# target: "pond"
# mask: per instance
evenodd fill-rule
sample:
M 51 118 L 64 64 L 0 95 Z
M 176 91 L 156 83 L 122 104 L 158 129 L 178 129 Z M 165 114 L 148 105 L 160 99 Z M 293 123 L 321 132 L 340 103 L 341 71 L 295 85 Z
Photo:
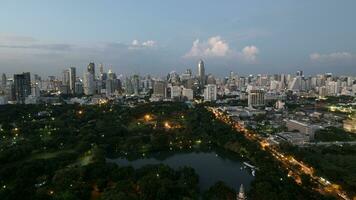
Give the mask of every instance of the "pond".
M 255 179 L 250 169 L 244 165 L 242 161 L 226 154 L 227 153 L 220 153 L 214 152 L 182 152 L 173 154 L 171 153 L 157 153 L 144 158 L 141 158 L 133 160 L 129 160 L 125 158 L 108 159 L 108 161 L 116 163 L 121 166 L 131 166 L 135 168 L 139 168 L 145 165 L 152 164 L 165 164 L 174 169 L 186 166 L 193 168 L 199 176 L 199 186 L 201 190 L 206 190 L 218 181 L 222 181 L 232 188 L 236 190 L 243 184 L 248 191 L 251 182 Z

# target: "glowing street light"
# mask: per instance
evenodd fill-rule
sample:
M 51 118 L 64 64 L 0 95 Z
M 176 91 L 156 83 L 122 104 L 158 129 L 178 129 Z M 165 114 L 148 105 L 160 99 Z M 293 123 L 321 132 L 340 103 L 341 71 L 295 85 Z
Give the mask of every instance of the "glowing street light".
M 152 119 L 151 115 L 147 114 L 144 116 L 144 118 L 146 121 L 150 121 Z
M 167 122 L 164 123 L 165 128 L 170 129 L 171 127 L 171 125 Z

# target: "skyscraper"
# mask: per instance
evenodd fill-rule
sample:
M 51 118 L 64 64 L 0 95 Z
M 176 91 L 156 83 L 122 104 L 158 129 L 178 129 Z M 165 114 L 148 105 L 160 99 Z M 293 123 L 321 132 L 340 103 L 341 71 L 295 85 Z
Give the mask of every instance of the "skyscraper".
M 203 87 L 204 86 L 206 81 L 204 80 L 206 80 L 205 73 L 205 68 L 203 60 L 200 60 L 198 64 L 198 77 L 200 84 Z
M 15 98 L 18 103 L 24 103 L 26 97 L 30 95 L 31 95 L 31 80 L 30 73 L 28 72 L 20 74 L 14 74 L 14 87 L 15 95 L 14 93 Z
M 7 78 L 4 72 L 2 75 L 2 76 L 0 88 L 5 89 L 6 87 Z
M 101 63 L 99 67 L 100 75 L 104 73 L 104 67 L 102 63 Z
M 86 95 L 93 95 L 95 91 L 95 85 L 94 78 L 93 74 L 88 71 L 84 73 L 83 86 L 85 96 Z
M 216 101 L 217 99 L 217 86 L 214 84 L 209 84 L 205 86 L 204 93 L 204 101 Z
M 68 71 L 69 71 L 69 87 L 70 93 L 75 94 L 75 90 L 76 74 L 76 68 L 74 67 L 70 67 Z
M 154 80 L 153 87 L 153 95 L 154 97 L 165 98 L 166 96 L 166 85 L 164 81 L 156 80 L 155 82 Z
M 264 99 L 265 92 L 264 90 L 256 89 L 252 90 L 250 90 L 248 94 L 248 105 L 249 107 L 258 106 L 263 106 L 265 103 L 265 97 Z
M 87 67 L 87 71 L 95 77 L 95 63 L 94 62 L 90 62 Z
M 62 82 L 62 88 L 66 87 L 65 88 L 67 89 L 62 89 L 67 92 L 68 92 L 69 89 L 70 75 L 69 69 L 65 69 L 64 71 L 63 69 L 62 75 L 63 73 Z

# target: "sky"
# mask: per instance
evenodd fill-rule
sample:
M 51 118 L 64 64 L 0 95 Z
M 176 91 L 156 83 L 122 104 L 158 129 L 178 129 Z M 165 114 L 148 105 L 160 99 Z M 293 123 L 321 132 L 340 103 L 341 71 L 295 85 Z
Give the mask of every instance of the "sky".
M 239 74 L 274 73 L 293 73 L 298 70 L 302 70 L 307 74 L 312 74 L 330 72 L 342 75 L 356 75 L 356 21 L 356 0 L 276 0 L 271 1 L 261 0 L 171 0 L 167 1 L 159 0 L 62 0 L 58 1 L 38 0 L 1 0 L 0 7 L 0 73 L 4 72 L 10 74 L 28 71 L 42 75 L 58 75 L 67 67 L 76 67 L 79 74 L 84 71 L 89 62 L 103 63 L 106 70 L 110 69 L 119 74 L 164 75 L 172 71 L 182 72 L 189 68 L 196 72 L 199 59 L 204 59 L 207 73 L 224 76 L 233 71 Z

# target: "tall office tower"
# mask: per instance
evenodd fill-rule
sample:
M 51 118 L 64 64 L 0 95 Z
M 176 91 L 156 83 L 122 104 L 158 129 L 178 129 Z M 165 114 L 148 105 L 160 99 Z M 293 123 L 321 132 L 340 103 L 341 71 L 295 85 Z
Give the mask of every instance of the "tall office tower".
M 63 75 L 62 80 L 62 84 L 60 88 L 61 93 L 64 94 L 69 94 L 69 90 L 70 78 L 70 71 L 69 69 L 65 69 L 65 71 L 64 69 L 62 73 Z
M 106 91 L 106 95 L 109 96 L 111 96 L 114 92 L 119 90 L 120 88 L 120 82 L 117 78 L 116 74 L 110 70 L 109 70 L 107 74 L 107 79 L 104 81 L 102 82 L 105 82 Z
M 249 107 L 258 106 L 263 106 L 265 103 L 264 99 L 265 91 L 263 90 L 250 90 L 248 94 L 248 105 Z
M 280 84 L 279 87 L 280 85 L 279 89 L 281 90 L 284 90 L 286 87 L 286 78 L 285 74 L 281 74 L 280 79 Z
M 32 85 L 31 90 L 31 95 L 34 97 L 40 97 L 40 89 L 37 83 L 36 83 Z
M 140 77 L 138 75 L 134 75 L 131 79 L 132 84 L 135 96 L 136 95 L 138 95 L 140 90 L 140 83 L 139 85 L 140 81 Z
M 208 84 L 216 84 L 216 80 L 214 76 L 211 74 L 210 73 L 207 77 L 206 82 Z
M 153 87 L 153 92 L 152 96 L 160 98 L 165 98 L 166 96 L 166 85 L 164 81 L 160 81 L 156 80 L 155 82 L 154 80 Z
M 77 81 L 75 84 L 75 94 L 80 95 L 84 93 L 83 84 L 81 81 Z
M 134 94 L 134 90 L 132 82 L 130 78 L 128 77 L 126 77 L 125 82 L 125 92 L 127 95 L 131 95 Z
M 113 70 L 109 70 L 107 74 L 107 79 L 111 79 L 112 80 L 117 79 L 117 77 L 115 73 L 113 72 L 111 71 Z
M 66 70 L 63 70 L 62 75 L 62 85 L 70 86 L 69 85 L 70 73 L 68 69 L 64 69 Z
M 270 90 L 274 90 L 274 91 L 279 89 L 280 87 L 280 82 L 276 80 L 272 80 L 270 83 Z
M 34 80 L 36 83 L 40 81 L 41 81 L 41 77 L 37 74 L 34 74 Z
M 180 79 L 178 73 L 174 71 L 170 72 L 167 76 L 167 79 L 168 83 L 172 83 L 174 85 L 179 85 L 180 83 Z
M 94 74 L 93 76 L 93 74 L 89 72 L 85 72 L 84 75 L 83 84 L 84 94 L 87 95 L 93 95 L 95 90 Z
M 68 69 L 69 73 L 69 89 L 71 94 L 75 94 L 75 90 L 76 76 L 76 69 L 75 67 L 71 67 Z
M 200 84 L 203 87 L 204 86 L 206 81 L 205 72 L 205 68 L 203 60 L 200 60 L 198 64 L 198 77 Z
M 302 78 L 301 76 L 297 76 L 293 78 L 288 86 L 288 89 L 292 91 L 300 91 L 302 88 Z
M 99 67 L 99 71 L 101 75 L 102 74 L 104 73 L 104 65 L 101 63 Z
M 182 75 L 181 73 L 180 79 L 181 81 L 185 81 L 191 78 L 192 77 L 192 73 L 190 69 L 187 69 Z
M 26 73 L 18 74 L 14 74 L 14 84 L 15 98 L 18 103 L 24 103 L 27 96 L 31 95 L 31 80 L 30 73 L 28 72 Z
M 2 75 L 0 88 L 5 89 L 6 87 L 7 78 L 4 72 Z
M 143 88 L 143 91 L 146 92 L 148 92 L 151 88 L 152 90 L 152 80 L 150 76 L 151 75 L 146 75 L 142 81 L 141 79 L 141 84 Z
M 179 86 L 172 86 L 172 85 L 168 88 L 170 88 L 170 95 L 171 93 L 170 98 L 172 99 L 176 99 L 180 100 L 181 94 L 182 92 L 182 88 Z
M 347 81 L 347 86 L 350 87 L 353 85 L 354 79 L 353 77 L 347 77 L 346 83 Z
M 41 77 L 37 74 L 34 74 L 34 79 L 33 83 L 37 84 L 40 89 L 42 89 L 42 81 Z
M 204 93 L 204 101 L 216 101 L 217 99 L 217 86 L 214 84 L 209 84 L 205 86 Z
M 330 81 L 326 86 L 328 95 L 333 96 L 337 96 L 335 95 L 339 94 L 340 91 L 338 90 L 340 90 L 339 85 L 337 81 Z
M 186 98 L 186 99 L 190 101 L 193 100 L 194 94 L 192 89 L 182 88 L 182 96 Z
M 303 71 L 301 70 L 299 71 L 297 71 L 296 74 L 298 76 L 304 76 Z
M 94 78 L 95 76 L 95 63 L 94 62 L 90 62 L 87 67 L 87 72 L 91 73 L 93 76 Z

